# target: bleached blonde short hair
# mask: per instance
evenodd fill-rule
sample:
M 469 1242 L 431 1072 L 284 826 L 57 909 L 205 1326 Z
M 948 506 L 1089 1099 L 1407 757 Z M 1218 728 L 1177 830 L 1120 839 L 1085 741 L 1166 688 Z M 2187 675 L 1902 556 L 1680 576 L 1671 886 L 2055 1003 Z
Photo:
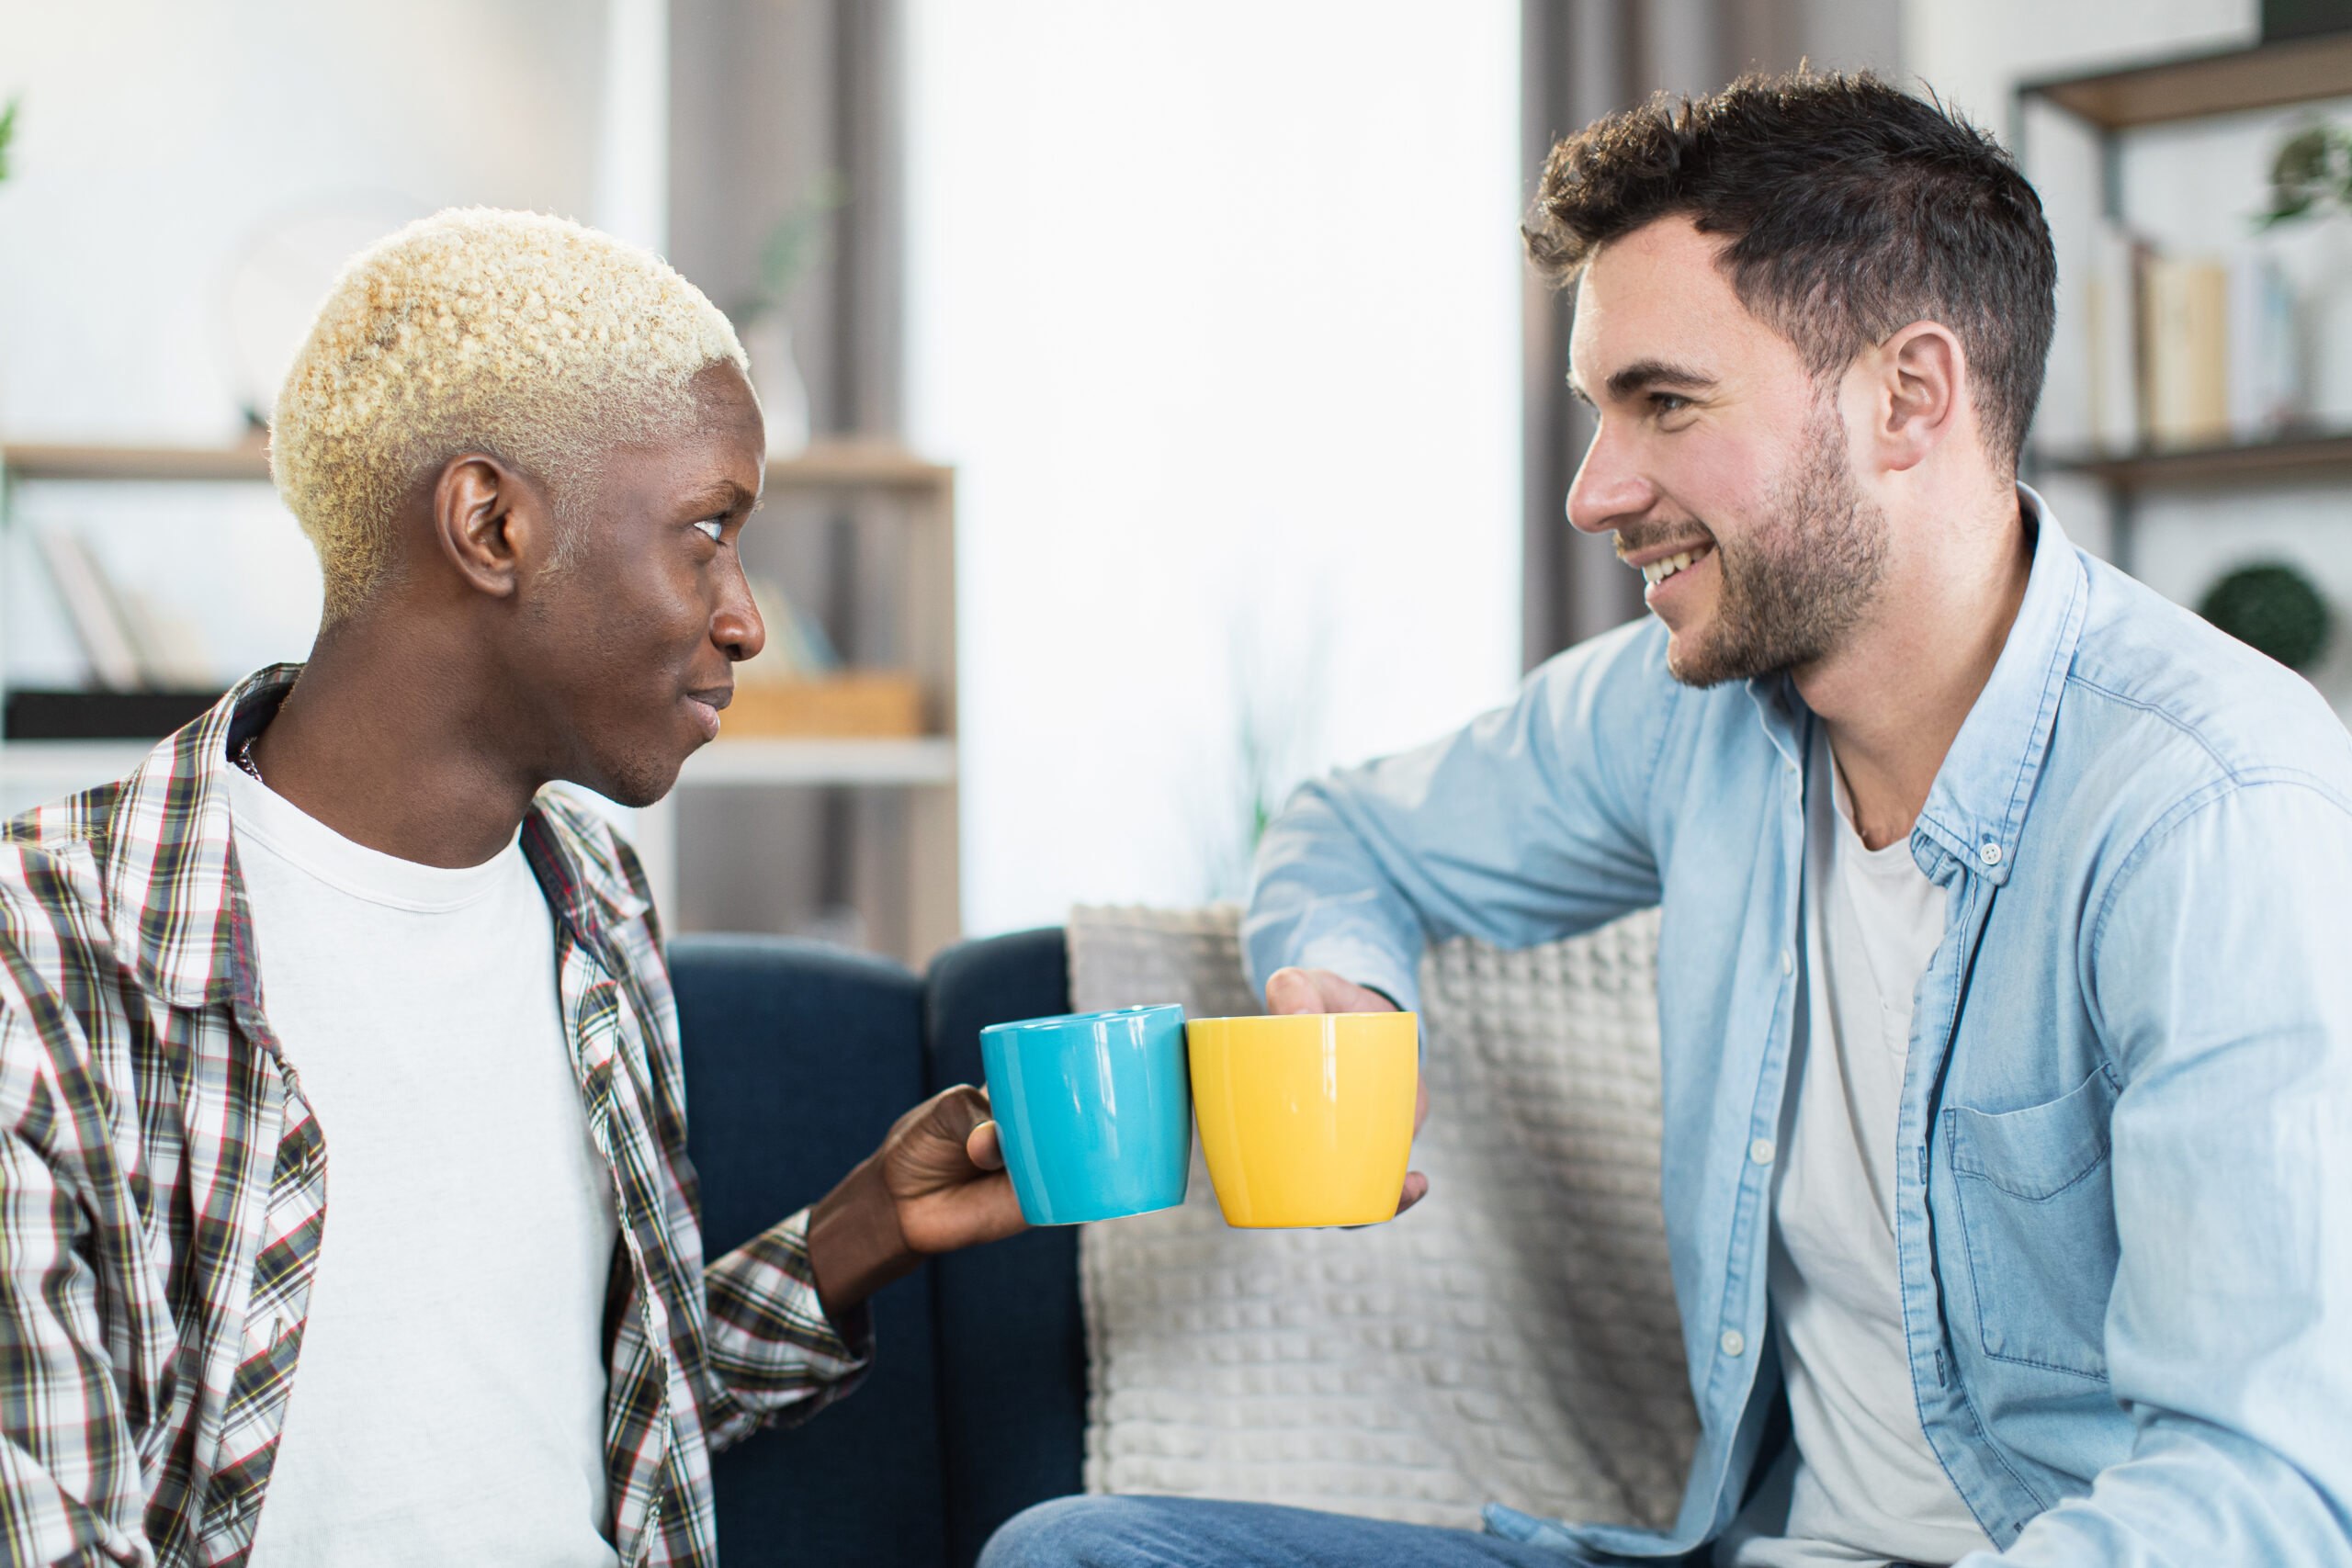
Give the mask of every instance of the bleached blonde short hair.
M 693 419 L 692 378 L 719 361 L 746 369 L 745 355 L 728 319 L 696 288 L 654 254 L 560 218 L 484 209 L 448 209 L 412 224 L 353 258 L 335 283 L 291 367 L 276 406 L 270 454 L 277 490 L 318 552 L 325 581 L 325 619 L 330 625 L 364 605 L 388 564 L 398 510 L 417 483 L 459 453 L 482 450 L 526 469 L 561 496 L 594 475 L 605 450 L 675 433 Z

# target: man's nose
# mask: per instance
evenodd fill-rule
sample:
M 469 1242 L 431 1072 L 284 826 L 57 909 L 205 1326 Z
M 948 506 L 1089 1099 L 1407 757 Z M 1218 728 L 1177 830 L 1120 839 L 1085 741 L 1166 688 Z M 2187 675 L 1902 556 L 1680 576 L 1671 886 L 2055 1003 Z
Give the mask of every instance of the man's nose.
M 1656 502 L 1656 491 L 1640 470 L 1625 438 L 1613 433 L 1605 420 L 1584 457 L 1566 497 L 1566 516 L 1575 528 L 1589 534 L 1611 532 L 1625 521 L 1645 515 Z
M 765 628 L 746 581 L 738 571 L 724 594 L 711 626 L 711 640 L 724 650 L 730 660 L 741 662 L 755 658 L 764 647 Z

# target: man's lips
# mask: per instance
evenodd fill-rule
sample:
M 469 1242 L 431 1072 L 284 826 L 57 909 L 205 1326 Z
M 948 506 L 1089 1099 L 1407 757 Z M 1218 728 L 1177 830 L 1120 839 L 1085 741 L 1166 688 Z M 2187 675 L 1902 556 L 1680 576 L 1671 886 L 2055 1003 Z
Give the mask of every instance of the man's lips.
M 686 696 L 687 705 L 704 731 L 706 740 L 716 739 L 721 728 L 719 712 L 731 702 L 734 688 L 729 686 L 688 693 Z

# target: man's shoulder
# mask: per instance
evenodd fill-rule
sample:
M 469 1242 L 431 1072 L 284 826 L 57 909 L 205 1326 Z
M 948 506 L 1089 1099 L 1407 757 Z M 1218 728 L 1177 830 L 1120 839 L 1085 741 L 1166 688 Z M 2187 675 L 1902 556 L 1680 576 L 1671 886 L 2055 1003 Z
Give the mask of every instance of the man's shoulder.
M 0 822 L 0 847 L 11 852 L 22 851 L 37 856 L 74 845 L 103 857 L 125 781 L 116 780 L 80 793 L 42 804 Z
M 0 823 L 0 1010 L 24 1019 L 62 1017 L 53 1005 L 62 997 L 80 993 L 93 1001 L 110 992 L 108 980 L 130 973 L 115 950 L 115 934 L 107 915 L 107 859 L 119 784 L 111 784 L 40 807 Z M 17 1042 L 30 1039 L 10 1029 L 6 1037 Z M 49 1024 L 39 1024 L 34 1031 L 46 1040 Z
M 2069 671 L 2060 725 L 2070 716 L 2093 734 L 2085 737 L 2181 790 L 2200 791 L 2212 785 L 2286 780 L 2304 781 L 2352 809 L 2352 735 L 2311 682 L 2102 561 L 2089 560 L 2085 623 Z
M 118 782 L 40 806 L 0 824 L 0 942 L 21 942 L 30 928 L 55 928 L 67 923 L 103 928 L 103 921 L 87 918 L 100 914 L 116 807 L 122 785 Z

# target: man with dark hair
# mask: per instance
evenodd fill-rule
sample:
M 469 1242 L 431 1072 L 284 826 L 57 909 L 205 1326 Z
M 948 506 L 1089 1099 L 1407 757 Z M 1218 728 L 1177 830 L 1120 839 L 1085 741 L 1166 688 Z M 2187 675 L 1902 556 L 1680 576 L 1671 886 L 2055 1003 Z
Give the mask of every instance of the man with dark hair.
M 1538 1564 L 1668 1559 L 1749 1568 L 1853 1563 L 2319 1564 L 2352 1560 L 2352 739 L 2306 683 L 2073 547 L 2016 471 L 2052 332 L 2054 259 L 2036 197 L 1978 130 L 1868 77 L 1795 76 L 1612 117 L 1555 149 L 1528 243 L 1577 289 L 1571 378 L 1600 420 L 1566 508 L 1645 577 L 1652 618 L 1576 647 L 1531 676 L 1516 703 L 1427 748 L 1305 787 L 1265 837 L 1245 940 L 1273 1011 L 1411 1006 L 1421 944 L 1462 933 L 1526 946 L 1659 905 L 1665 1216 L 1701 1433 L 1679 1517 L 1667 1531 L 1540 1520 L 1496 1505 L 1482 1536 L 1241 1504 L 1130 1497 L 1046 1505 L 1000 1535 L 987 1563 Z

